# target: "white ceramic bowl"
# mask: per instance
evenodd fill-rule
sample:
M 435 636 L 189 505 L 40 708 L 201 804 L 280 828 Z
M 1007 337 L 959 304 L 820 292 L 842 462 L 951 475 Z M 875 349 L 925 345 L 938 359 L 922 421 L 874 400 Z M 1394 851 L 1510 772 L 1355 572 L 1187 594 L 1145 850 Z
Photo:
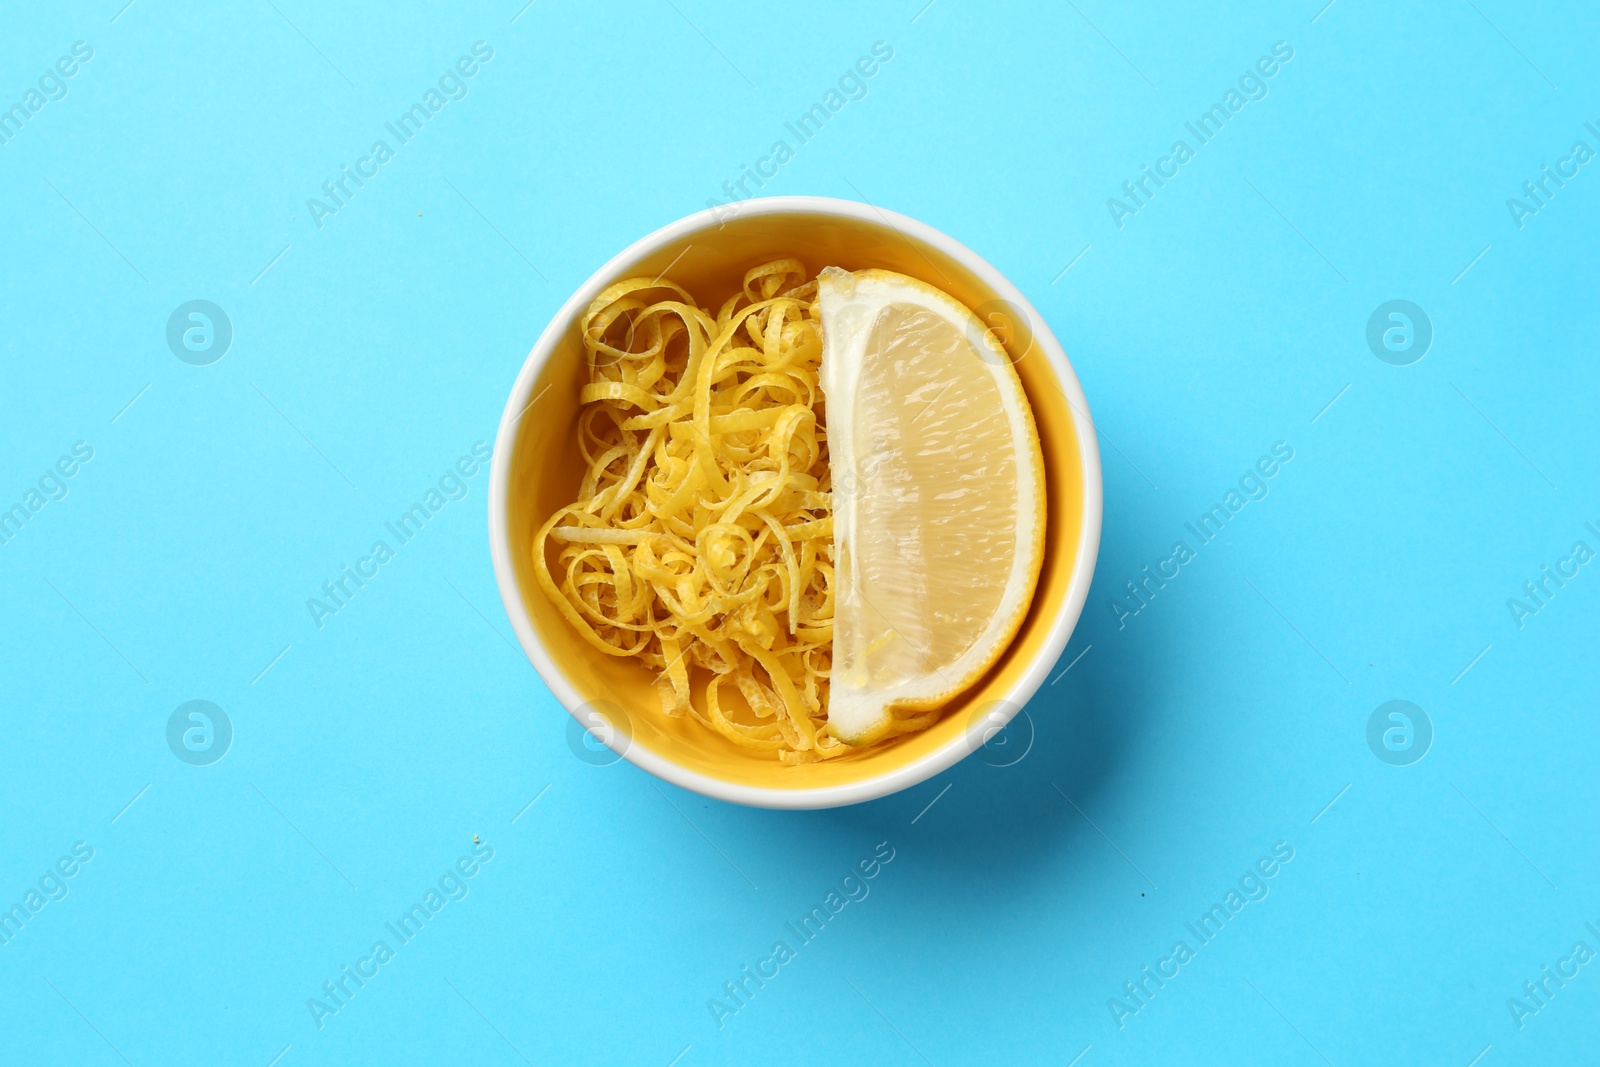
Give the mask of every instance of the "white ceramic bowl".
M 867 204 L 819 197 L 774 197 L 692 214 L 639 240 L 601 267 L 564 303 L 534 345 L 510 393 L 495 442 L 489 493 L 489 541 L 501 598 L 522 648 L 554 696 L 585 726 L 633 764 L 675 785 L 722 800 L 774 808 L 820 808 L 863 802 L 907 788 L 946 769 L 981 746 L 1033 696 L 1061 655 L 1081 613 L 1093 574 L 1102 517 L 1102 488 L 1098 449 L 1086 399 L 1065 353 L 1043 319 L 1015 286 L 971 250 L 924 223 Z M 574 490 L 581 472 L 560 450 L 570 441 L 582 365 L 577 320 L 599 292 L 622 277 L 667 274 L 705 301 L 693 278 L 731 277 L 765 258 L 798 254 L 812 272 L 829 263 L 852 269 L 877 266 L 920 277 L 962 299 L 1001 333 L 1030 397 L 1044 446 L 1048 501 L 1046 561 L 1029 619 L 1001 662 L 936 725 L 870 756 L 792 767 L 750 756 L 702 728 L 652 712 L 644 667 L 589 650 L 566 626 L 531 579 L 531 530 Z

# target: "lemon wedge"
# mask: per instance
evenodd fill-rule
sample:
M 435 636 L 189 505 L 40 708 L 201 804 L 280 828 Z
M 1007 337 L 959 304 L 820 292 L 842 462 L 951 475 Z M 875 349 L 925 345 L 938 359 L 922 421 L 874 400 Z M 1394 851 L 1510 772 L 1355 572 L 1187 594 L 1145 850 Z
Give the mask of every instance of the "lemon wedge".
M 1020 379 L 996 338 L 964 304 L 922 281 L 884 270 L 848 272 L 830 266 L 819 277 L 819 303 L 824 339 L 821 376 L 832 475 L 836 589 L 828 722 L 833 735 L 852 745 L 866 745 L 896 732 L 896 711 L 939 708 L 977 681 L 1000 657 L 1026 617 L 1042 565 L 1045 524 L 1045 481 L 1039 436 Z

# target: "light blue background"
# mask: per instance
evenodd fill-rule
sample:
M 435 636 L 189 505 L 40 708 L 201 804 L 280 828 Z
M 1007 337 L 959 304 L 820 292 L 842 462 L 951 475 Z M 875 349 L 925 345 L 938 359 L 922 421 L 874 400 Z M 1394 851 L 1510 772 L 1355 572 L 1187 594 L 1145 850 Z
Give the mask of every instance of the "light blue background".
M 1519 230 L 1505 202 L 1600 123 L 1593 6 L 1476 0 L 1188 5 L 907 3 L 787 6 L 782 21 L 732 2 L 488 0 L 418 5 L 72 0 L 0 16 L 0 104 L 11 105 L 78 39 L 95 55 L 0 151 L 1 506 L 10 507 L 79 439 L 95 456 L 0 552 L 4 755 L 0 770 L 0 906 L 9 907 L 80 839 L 95 856 L 0 954 L 0 1061 L 23 1064 L 870 1063 L 1577 1063 L 1599 1048 L 1600 965 L 1590 964 L 1519 1030 L 1505 1002 L 1600 924 L 1595 723 L 1600 570 L 1590 564 L 1519 630 L 1505 603 L 1600 522 L 1595 343 L 1600 170 L 1591 163 Z M 1046 317 L 1073 359 L 1104 437 L 1106 522 L 1094 593 L 1053 682 L 1030 705 L 1032 751 L 1008 768 L 973 759 L 903 794 L 851 809 L 788 815 L 716 803 L 568 751 L 567 719 L 513 644 L 487 559 L 484 471 L 320 631 L 305 604 L 496 424 L 509 386 L 546 319 L 589 273 L 633 239 L 706 205 L 879 40 L 895 55 L 763 191 L 870 199 L 963 240 L 1014 280 Z M 469 887 L 319 1030 L 306 1005 L 470 848 L 475 833 L 496 850 Z M 1105 205 L 1280 39 L 1295 58 L 1120 231 Z M 479 39 L 495 57 L 321 229 L 305 205 Z M 1295 459 L 1121 630 L 1109 602 L 1280 440 Z M 706 1005 L 883 840 L 895 860 L 721 1030 Z M 196 297 L 225 307 L 236 336 L 220 363 L 191 367 L 166 348 L 168 314 Z M 1397 297 L 1424 307 L 1436 336 L 1420 363 L 1391 367 L 1365 345 L 1368 314 Z M 167 717 L 192 698 L 226 708 L 236 735 L 220 763 L 190 767 L 166 747 Z M 1425 708 L 1437 736 L 1420 763 L 1391 767 L 1367 748 L 1367 717 L 1391 698 Z M 1185 930 L 1280 840 L 1295 856 L 1209 946 Z M 1197 956 L 1120 1030 L 1106 1002 L 1181 938 Z

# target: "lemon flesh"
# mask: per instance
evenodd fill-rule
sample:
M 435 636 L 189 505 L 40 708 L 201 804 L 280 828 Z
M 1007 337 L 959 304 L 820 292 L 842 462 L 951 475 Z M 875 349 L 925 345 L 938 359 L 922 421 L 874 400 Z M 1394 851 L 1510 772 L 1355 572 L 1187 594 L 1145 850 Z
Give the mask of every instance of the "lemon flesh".
M 818 281 L 824 344 L 821 371 L 833 488 L 836 599 L 828 719 L 833 734 L 849 744 L 868 744 L 894 731 L 893 709 L 938 708 L 977 681 L 1002 654 L 1025 618 L 1042 564 L 1045 502 L 1042 454 L 1033 417 L 1015 370 L 995 338 L 966 307 L 941 291 L 909 277 L 877 269 L 851 273 L 828 267 Z

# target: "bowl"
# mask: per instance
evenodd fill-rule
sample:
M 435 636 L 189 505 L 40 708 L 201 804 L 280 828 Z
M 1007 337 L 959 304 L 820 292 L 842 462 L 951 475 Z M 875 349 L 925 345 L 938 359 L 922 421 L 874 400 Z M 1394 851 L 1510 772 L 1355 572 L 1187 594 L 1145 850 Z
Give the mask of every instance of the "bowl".
M 1044 683 L 1080 617 L 1093 573 L 1102 518 L 1102 483 L 1095 433 L 1084 394 L 1064 351 L 1037 311 L 1008 280 L 971 250 L 922 222 L 864 203 L 816 197 L 776 197 L 744 201 L 690 215 L 635 242 L 599 269 L 561 307 L 529 353 L 507 401 L 493 451 L 489 503 L 490 545 L 500 596 L 522 649 L 553 695 L 572 715 L 568 739 L 599 738 L 610 750 L 572 745 L 592 763 L 624 758 L 665 781 L 710 797 L 753 806 L 793 809 L 831 807 L 872 800 L 924 781 L 989 743 Z M 1018 371 L 1034 412 L 1043 448 L 1048 509 L 1044 564 L 1029 614 L 1004 656 L 929 729 L 835 759 L 793 767 L 751 754 L 688 718 L 662 715 L 648 667 L 599 652 L 573 631 L 535 582 L 531 552 L 534 530 L 556 508 L 575 499 L 584 468 L 575 437 L 579 390 L 586 374 L 578 322 L 585 309 L 605 287 L 631 275 L 668 276 L 702 301 L 714 301 L 732 291 L 744 267 L 782 256 L 797 256 L 812 273 L 829 264 L 855 270 L 875 266 L 918 278 L 957 297 L 993 327 Z

